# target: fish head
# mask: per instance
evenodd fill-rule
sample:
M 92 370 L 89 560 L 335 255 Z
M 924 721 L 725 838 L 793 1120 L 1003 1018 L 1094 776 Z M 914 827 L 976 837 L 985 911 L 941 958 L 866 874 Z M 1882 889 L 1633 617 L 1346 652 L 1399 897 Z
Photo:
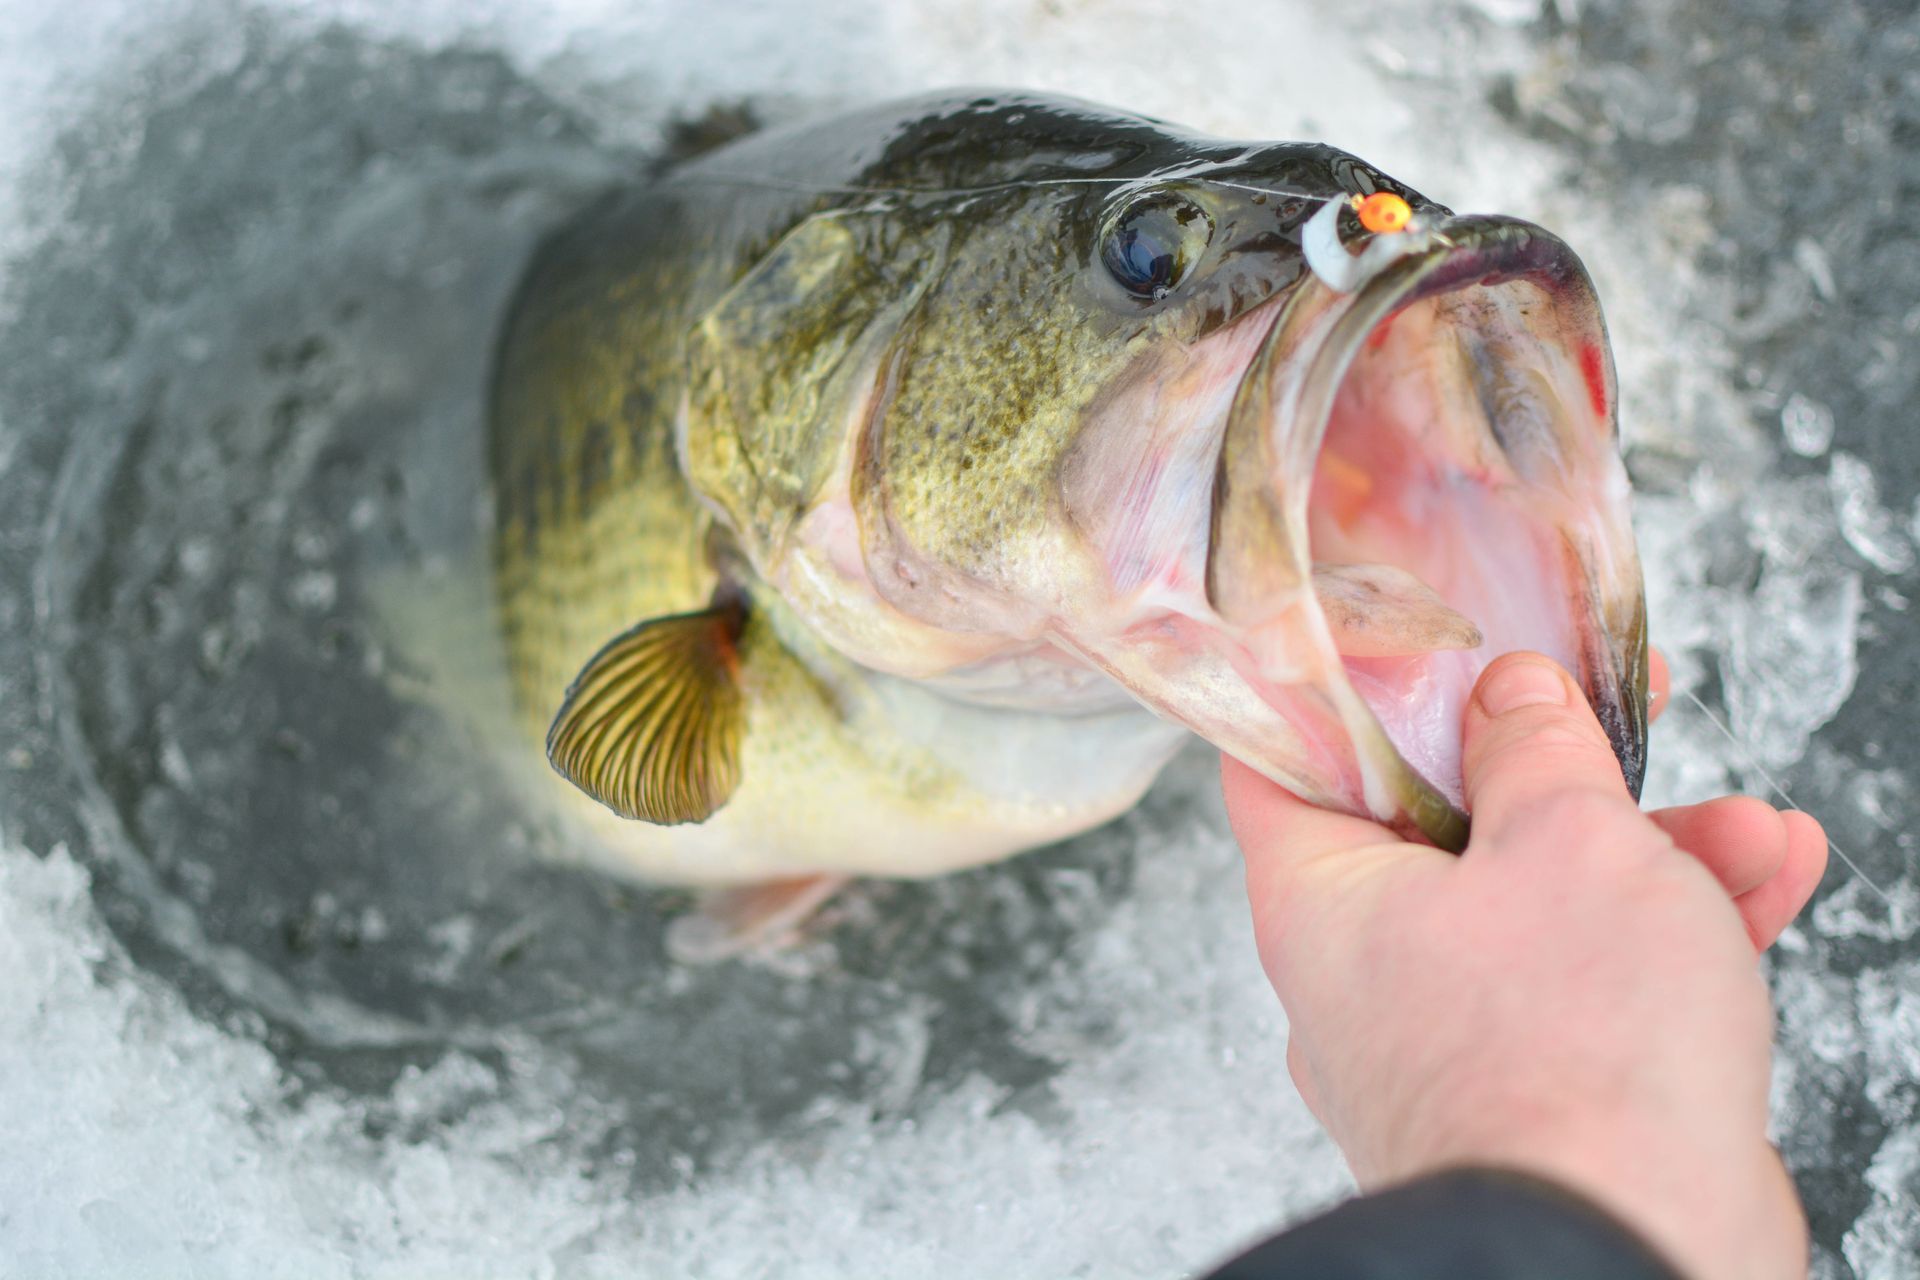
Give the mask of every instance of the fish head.
M 1478 673 L 1499 654 L 1525 648 L 1555 656 L 1580 678 L 1636 792 L 1644 764 L 1646 653 L 1643 595 L 1617 446 L 1612 362 L 1592 282 L 1564 242 L 1515 218 L 1459 217 L 1337 148 L 1195 140 L 1131 118 L 1020 131 L 1043 107 L 1019 102 L 902 134 L 864 180 L 876 195 L 814 214 L 770 254 L 781 306 L 814 292 L 808 342 L 778 348 L 804 375 L 760 396 L 759 425 L 704 406 L 697 377 L 684 438 L 689 470 L 761 574 L 823 639 L 858 662 L 968 699 L 1071 713 L 1128 697 L 1184 725 L 1312 802 L 1363 814 L 1449 847 L 1465 840 L 1460 718 Z M 723 303 L 696 342 L 696 368 L 741 363 L 739 335 L 781 332 L 765 315 L 729 319 Z M 1399 197 L 1413 224 L 1400 232 L 1368 232 L 1350 204 L 1376 192 Z M 925 156 L 966 143 L 966 165 Z

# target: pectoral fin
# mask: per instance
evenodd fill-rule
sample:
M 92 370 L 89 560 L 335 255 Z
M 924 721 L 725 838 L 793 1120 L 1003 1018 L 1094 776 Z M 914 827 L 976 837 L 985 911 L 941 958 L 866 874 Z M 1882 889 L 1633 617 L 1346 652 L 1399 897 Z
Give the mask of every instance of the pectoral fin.
M 553 767 L 582 790 L 623 817 L 667 825 L 703 821 L 724 805 L 738 784 L 744 716 L 736 645 L 745 616 L 741 604 L 723 602 L 703 611 L 646 620 L 612 641 L 590 660 L 573 683 L 548 734 L 547 751 Z

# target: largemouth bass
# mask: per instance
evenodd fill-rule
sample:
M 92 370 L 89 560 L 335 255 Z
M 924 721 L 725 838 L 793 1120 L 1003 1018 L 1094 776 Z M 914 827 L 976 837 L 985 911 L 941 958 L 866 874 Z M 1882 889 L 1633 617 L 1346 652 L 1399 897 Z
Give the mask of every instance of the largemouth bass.
M 502 337 L 490 418 L 498 602 L 524 726 L 604 862 L 647 880 L 726 886 L 853 875 L 924 876 L 996 859 L 1093 827 L 1131 807 L 1191 730 L 1307 799 L 1455 849 L 1465 841 L 1459 718 L 1477 674 L 1499 653 L 1539 649 L 1578 672 L 1636 793 L 1644 763 L 1647 662 L 1642 588 L 1617 445 L 1613 365 L 1591 280 L 1559 238 L 1511 217 L 1457 216 L 1349 154 L 1321 144 L 1224 142 L 1080 102 L 1001 93 L 928 97 L 742 138 L 606 200 L 546 244 L 529 271 Z

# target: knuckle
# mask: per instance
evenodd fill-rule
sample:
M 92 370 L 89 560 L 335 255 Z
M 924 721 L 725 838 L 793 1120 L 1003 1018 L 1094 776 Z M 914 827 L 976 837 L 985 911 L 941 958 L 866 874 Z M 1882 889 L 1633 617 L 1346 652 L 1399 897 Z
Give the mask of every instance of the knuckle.
M 1562 829 L 1574 832 L 1603 831 L 1620 826 L 1625 815 L 1621 801 L 1622 797 L 1597 789 L 1582 787 L 1552 793 L 1543 799 L 1543 817 Z
M 1623 786 L 1615 790 L 1578 783 L 1557 783 L 1546 789 L 1536 784 L 1504 795 L 1497 789 L 1483 799 L 1492 822 L 1489 834 L 1501 839 L 1554 840 L 1565 858 L 1578 857 L 1583 849 L 1624 843 L 1637 836 L 1642 816 L 1627 798 Z
M 1604 751 L 1611 757 L 1611 751 L 1597 724 L 1589 717 L 1581 718 L 1557 710 L 1522 727 L 1509 744 L 1512 748 L 1531 753 L 1538 751 L 1563 751 L 1590 754 L 1597 750 Z
M 1570 717 L 1556 716 L 1540 720 L 1498 740 L 1469 746 L 1465 761 L 1469 790 L 1484 793 L 1516 789 L 1528 793 L 1574 787 L 1592 790 L 1617 800 L 1626 798 L 1625 785 L 1611 747 L 1594 724 L 1584 724 Z

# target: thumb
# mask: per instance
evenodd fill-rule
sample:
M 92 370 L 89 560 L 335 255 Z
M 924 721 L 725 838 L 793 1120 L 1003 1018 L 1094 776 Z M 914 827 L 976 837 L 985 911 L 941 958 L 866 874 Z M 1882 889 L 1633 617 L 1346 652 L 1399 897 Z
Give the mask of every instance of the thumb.
M 1620 767 L 1606 735 L 1574 679 L 1554 661 L 1537 653 L 1519 652 L 1500 657 L 1484 671 L 1469 702 L 1463 725 L 1463 766 L 1465 790 L 1476 836 L 1497 839 L 1508 825 L 1535 819 L 1543 806 L 1575 802 L 1639 812 L 1624 783 Z

